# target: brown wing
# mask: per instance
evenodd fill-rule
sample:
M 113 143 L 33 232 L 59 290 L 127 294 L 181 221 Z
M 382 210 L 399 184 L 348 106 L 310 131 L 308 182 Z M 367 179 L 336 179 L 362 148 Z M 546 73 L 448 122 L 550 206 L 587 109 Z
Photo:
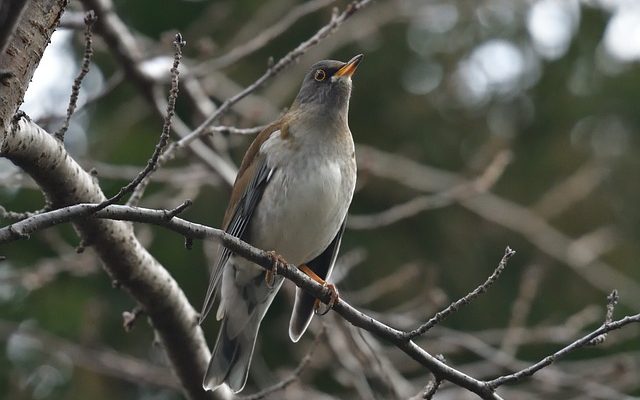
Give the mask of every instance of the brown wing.
M 226 230 L 228 225 L 236 210 L 238 204 L 245 192 L 247 187 L 256 171 L 256 163 L 254 162 L 261 146 L 273 133 L 281 129 L 284 123 L 280 120 L 270 125 L 258 134 L 245 153 L 236 177 L 230 198 L 229 203 L 224 215 L 222 227 Z
M 273 133 L 281 129 L 283 125 L 281 120 L 264 129 L 254 140 L 247 151 L 244 157 L 237 175 L 223 222 L 223 229 L 228 233 L 236 237 L 246 240 L 247 228 L 252 215 L 260 200 L 267 184 L 274 171 L 266 165 L 266 159 L 259 154 L 260 147 Z M 204 320 L 212 307 L 224 267 L 232 253 L 229 249 L 221 246 L 216 263 L 212 271 L 209 284 L 200 316 L 200 323 Z

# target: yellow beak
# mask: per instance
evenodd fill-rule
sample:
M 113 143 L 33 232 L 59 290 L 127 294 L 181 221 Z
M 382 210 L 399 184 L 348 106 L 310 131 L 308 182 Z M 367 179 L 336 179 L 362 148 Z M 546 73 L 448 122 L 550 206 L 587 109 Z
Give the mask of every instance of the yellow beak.
M 359 64 L 363 58 L 363 54 L 359 54 L 354 57 L 338 70 L 333 76 L 339 78 L 344 76 L 351 77 L 355 72 Z

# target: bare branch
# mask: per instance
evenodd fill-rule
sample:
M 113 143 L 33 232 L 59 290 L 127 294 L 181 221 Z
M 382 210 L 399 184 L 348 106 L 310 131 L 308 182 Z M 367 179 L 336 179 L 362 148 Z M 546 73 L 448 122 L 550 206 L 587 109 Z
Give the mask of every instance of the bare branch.
M 437 325 L 460 308 L 468 304 L 481 294 L 486 292 L 489 287 L 496 281 L 506 267 L 508 261 L 516 252 L 509 247 L 507 247 L 501 260 L 496 268 L 486 281 L 471 292 L 462 298 L 449 305 L 448 307 L 438 313 L 428 321 L 419 327 L 405 334 L 407 339 L 412 339 L 423 334 L 433 327 Z
M 9 7 L 13 10 L 5 15 L 10 19 L 17 17 L 6 24 L 0 24 L 0 30 L 7 31 L 6 41 L 2 40 L 2 48 L 0 52 L 0 67 L 2 90 L 2 102 L 0 102 L 0 154 L 2 150 L 4 138 L 11 130 L 11 121 L 23 99 L 27 87 L 55 28 L 67 4 L 67 0 L 55 0 L 43 5 L 41 1 L 22 2 L 18 1 L 2 2 L 1 7 Z M 15 32 L 11 32 L 15 26 Z
M 107 205 L 114 204 L 128 193 L 135 191 L 128 203 L 136 204 L 139 198 L 136 194 L 143 192 L 137 189 L 140 185 L 144 187 L 148 181 L 144 179 L 157 168 L 158 161 L 170 138 L 170 132 L 172 120 L 175 113 L 175 106 L 179 89 L 179 65 L 182 58 L 182 50 L 186 43 L 183 39 L 181 34 L 177 32 L 173 43 L 175 51 L 173 65 L 171 69 L 171 86 L 161 135 L 152 155 L 144 169 L 140 172 L 136 178 L 123 188 L 115 195 L 98 206 L 97 210 Z
M 95 11 L 99 18 L 96 24 L 96 32 L 100 34 L 129 80 L 134 83 L 144 98 L 161 118 L 165 118 L 164 110 L 167 108 L 161 104 L 156 97 L 157 85 L 153 77 L 144 71 L 142 64 L 143 60 L 142 52 L 139 47 L 136 38 L 119 16 L 115 13 L 114 6 L 111 0 L 82 0 L 84 7 Z M 227 183 L 232 182 L 235 175 L 235 168 L 229 166 L 221 160 L 219 156 L 201 141 L 194 141 L 188 145 L 194 155 L 213 170 L 217 172 Z M 172 129 L 181 137 L 187 135 L 190 130 L 176 114 L 174 118 Z M 184 93 L 189 97 L 193 92 L 186 87 Z M 200 102 L 194 98 L 193 102 L 196 106 Z
M 167 219 L 165 210 L 154 210 L 127 206 L 111 205 L 93 214 L 97 218 L 118 219 L 151 223 L 169 228 L 189 238 L 196 239 L 215 238 L 236 253 L 268 270 L 277 269 L 277 273 L 289 279 L 327 304 L 331 301 L 331 291 L 310 278 L 293 265 L 275 263 L 269 252 L 257 249 L 239 239 L 228 234 L 224 231 L 189 222 L 179 218 Z M 339 298 L 332 309 L 355 326 L 365 329 L 390 341 L 415 360 L 446 379 L 478 394 L 485 399 L 494 399 L 498 398 L 479 381 L 446 365 L 409 340 L 406 333 L 392 328 L 357 310 Z M 18 239 L 40 229 L 76 218 L 85 217 L 85 210 L 96 206 L 92 204 L 78 204 L 35 216 L 4 228 L 0 229 L 0 243 Z
M 550 365 L 559 359 L 574 351 L 591 343 L 596 338 L 611 331 L 619 329 L 631 323 L 640 323 L 640 313 L 635 315 L 627 316 L 619 320 L 606 323 L 599 328 L 566 346 L 560 350 L 527 368 L 521 370 L 513 374 L 502 376 L 493 380 L 485 382 L 492 388 L 496 388 L 502 385 L 519 381 L 534 374 L 540 370 Z
M 178 119 L 173 123 L 180 128 L 172 127 L 171 121 L 175 108 L 180 50 L 176 51 L 172 73 L 172 90 L 166 105 L 167 112 L 161 138 L 147 167 L 114 197 L 106 200 L 97 183 L 68 156 L 62 144 L 57 142 L 31 122 L 18 119 L 11 127 L 7 120 L 27 84 L 24 77 L 32 72 L 30 60 L 22 59 L 27 72 L 17 80 L 19 85 L 11 87 L 6 102 L 0 105 L 0 152 L 31 175 L 42 188 L 55 210 L 35 215 L 0 229 L 0 243 L 28 238 L 31 233 L 68 221 L 73 223 L 81 238 L 81 243 L 93 246 L 105 265 L 105 269 L 118 285 L 132 294 L 150 320 L 160 341 L 164 346 L 181 385 L 190 398 L 210 398 L 218 395 L 202 392 L 200 381 L 209 353 L 200 328 L 196 324 L 195 313 L 171 276 L 143 247 L 132 232 L 131 224 L 112 221 L 117 219 L 150 223 L 169 228 L 183 235 L 189 249 L 194 239 L 215 238 L 236 253 L 269 270 L 273 269 L 326 303 L 330 293 L 304 275 L 293 265 L 278 265 L 269 254 L 219 230 L 192 223 L 177 217 L 189 204 L 189 200 L 171 210 L 158 210 L 112 205 L 132 190 L 141 190 L 129 200 L 135 204 L 142 194 L 151 174 L 182 146 L 197 143 L 200 138 L 213 132 L 252 133 L 256 128 L 215 127 L 211 124 L 242 99 L 295 60 L 309 47 L 328 35 L 356 10 L 370 2 L 365 0 L 352 3 L 342 14 L 335 13 L 330 23 L 314 35 L 316 42 L 304 42 L 277 63 L 270 63 L 266 73 L 250 86 L 224 102 L 220 108 L 203 113 L 209 121 L 192 131 Z M 436 381 L 424 396 L 432 397 L 443 380 L 448 380 L 486 399 L 500 399 L 495 388 L 534 374 L 560 357 L 583 346 L 602 342 L 607 332 L 640 320 L 640 314 L 613 321 L 614 307 L 618 300 L 616 291 L 608 297 L 607 314 L 602 327 L 541 361 L 518 372 L 485 382 L 446 364 L 443 360 L 433 356 L 412 340 L 485 291 L 499 276 L 513 252 L 508 247 L 500 264 L 486 282 L 418 328 L 408 332 L 389 326 L 339 300 L 333 311 L 355 326 L 369 331 L 390 342 L 434 374 Z M 602 266 L 597 259 L 606 246 L 588 253 L 589 257 L 571 257 L 571 248 L 585 249 L 595 236 L 578 243 L 558 232 L 544 219 L 510 206 L 486 191 L 501 174 L 505 164 L 498 168 L 489 168 L 477 180 L 469 182 L 454 174 L 436 174 L 440 181 L 426 183 L 424 175 L 411 176 L 400 170 L 398 181 L 421 191 L 441 192 L 437 201 L 443 201 L 442 192 L 452 191 L 443 200 L 458 202 L 488 220 L 500 223 L 522 234 L 553 257 L 564 260 L 580 274 L 602 290 L 612 282 L 623 282 L 624 275 L 605 270 L 608 280 L 598 283 L 596 273 L 583 275 L 583 271 Z M 146 76 L 144 90 L 156 109 L 163 109 L 160 80 Z M 309 353 L 291 377 L 255 396 L 265 396 L 295 380 L 310 357 Z M 233 166 L 215 162 L 213 168 L 228 183 L 235 173 Z M 184 139 L 167 146 L 169 129 L 174 129 Z M 37 58 L 45 44 L 36 37 L 36 49 L 28 48 Z M 363 360 L 375 363 L 376 353 L 371 346 Z M 125 314 L 125 324 L 133 322 L 138 312 Z M 141 58 L 129 57 L 136 60 L 130 67 L 142 74 L 138 62 Z M 107 7 L 109 0 L 83 0 Z M 49 25 L 41 25 L 42 37 L 50 34 Z M 379 379 L 387 379 L 395 375 L 376 372 Z M 626 301 L 633 305 L 637 294 L 632 293 Z M 493 208 L 477 206 L 487 199 Z M 634 284 L 621 287 L 625 294 Z M 113 48 L 114 37 L 105 38 Z M 418 213 L 423 204 L 409 210 Z M 192 197 L 185 190 L 180 198 Z M 525 223 L 513 220 L 524 216 Z M 57 17 L 46 21 L 55 25 Z M 205 102 L 200 108 L 204 109 L 211 104 Z M 127 41 L 115 39 L 117 45 Z M 30 15 L 28 6 L 25 15 Z
M 3 206 L 0 206 L 0 219 L 14 220 L 15 221 L 24 219 L 43 212 L 49 211 L 51 208 L 50 204 L 44 204 L 46 205 L 42 208 L 36 211 L 18 212 L 6 210 Z
M 69 126 L 70 119 L 75 111 L 83 79 L 88 74 L 93 53 L 93 47 L 92 28 L 97 18 L 93 9 L 86 12 L 84 19 L 85 27 L 85 45 L 82 64 L 79 72 L 74 81 L 65 119 L 62 126 L 54 135 L 59 141 L 64 141 L 64 136 Z
M 102 261 L 105 269 L 118 286 L 126 290 L 144 309 L 188 397 L 196 399 L 229 398 L 229 391 L 204 392 L 201 383 L 210 354 L 202 331 L 196 324 L 197 314 L 171 275 L 148 253 L 137 239 L 129 224 L 92 218 L 82 218 L 73 223 L 80 237 L 93 248 Z M 7 135 L 3 143 L 2 154 L 31 175 L 56 208 L 81 202 L 91 202 L 90 209 L 103 202 L 106 198 L 92 176 L 81 169 L 67 153 L 60 142 L 31 122 L 23 119 L 18 122 L 15 134 Z M 30 142 L 31 146 L 20 146 L 25 141 Z M 159 216 L 166 221 L 165 215 L 161 210 Z M 84 208 L 77 215 L 88 212 Z
M 276 263 L 269 252 L 257 249 L 239 239 L 228 234 L 224 231 L 193 223 L 178 218 L 166 219 L 166 211 L 115 205 L 111 205 L 94 214 L 97 218 L 119 219 L 151 223 L 172 229 L 188 238 L 196 239 L 215 238 L 236 253 L 270 271 L 276 268 L 278 274 L 290 279 L 298 286 L 308 291 L 326 304 L 332 300 L 331 290 L 314 281 L 293 265 Z M 354 308 L 339 298 L 332 309 L 355 326 L 365 329 L 393 343 L 401 350 L 436 374 L 477 394 L 486 399 L 498 399 L 497 395 L 485 387 L 483 383 L 446 365 L 412 342 L 408 333 L 400 331 L 382 323 Z M 75 218 L 82 218 L 86 208 L 96 207 L 91 204 L 79 204 L 35 216 L 4 228 L 0 229 L 0 243 L 18 239 L 42 228 Z
M 503 384 L 516 381 L 532 374 L 550 364 L 558 358 L 587 344 L 594 338 L 602 334 L 634 322 L 640 322 L 640 314 L 609 323 L 536 364 L 517 373 L 498 378 L 489 382 L 479 381 L 446 365 L 417 345 L 409 339 L 434 324 L 430 322 L 411 332 L 403 332 L 386 325 L 354 308 L 340 298 L 332 308 L 345 319 L 356 326 L 369 331 L 393 343 L 405 353 L 437 375 L 469 390 L 486 399 L 496 399 L 501 398 L 492 391 Z M 315 282 L 293 265 L 275 263 L 269 252 L 257 249 L 223 231 L 198 224 L 188 222 L 177 217 L 169 220 L 165 217 L 166 211 L 116 205 L 112 205 L 94 214 L 99 218 L 119 219 L 156 224 L 173 230 L 189 238 L 201 239 L 214 238 L 241 256 L 261 266 L 267 270 L 277 269 L 278 274 L 290 279 L 298 286 L 308 291 L 326 304 L 332 300 L 330 290 Z M 95 206 L 91 204 L 79 204 L 32 217 L 11 226 L 0 229 L 0 243 L 17 239 L 14 231 L 22 232 L 22 236 L 44 227 L 83 216 L 83 209 Z M 513 250 L 507 248 L 498 268 L 484 284 L 443 312 L 445 316 L 449 314 L 460 305 L 482 293 L 497 277 L 506 264 L 509 257 L 513 255 Z M 435 318 L 442 320 L 437 314 Z
M 220 159 L 217 155 L 198 141 L 202 136 L 212 133 L 211 124 L 230 109 L 236 103 L 253 92 L 296 60 L 310 48 L 328 36 L 357 11 L 369 4 L 372 0 L 357 0 L 348 5 L 342 13 L 334 18 L 307 40 L 303 42 L 276 63 L 268 68 L 266 72 L 251 85 L 223 102 L 203 123 L 190 133 L 180 134 L 181 140 L 168 146 L 158 161 L 157 166 L 162 166 L 175 157 L 175 153 L 182 148 L 188 146 L 201 158 L 209 158 Z M 141 59 L 135 40 L 124 24 L 113 12 L 111 2 L 104 0 L 83 0 L 86 7 L 95 9 L 101 19 L 98 25 L 99 31 L 107 42 L 127 74 L 137 83 L 147 100 L 156 105 L 153 93 L 154 84 L 151 78 L 141 70 L 139 63 Z M 229 173 L 227 166 L 219 162 L 214 167 L 230 185 L 233 181 L 235 173 Z M 138 191 L 137 197 L 142 197 L 145 185 L 153 172 L 152 170 Z
M 522 361 L 489 345 L 474 335 L 442 327 L 439 327 L 442 339 L 463 348 L 470 350 L 484 359 L 479 369 L 474 372 L 485 376 L 498 375 L 503 373 L 504 369 L 515 371 L 527 368 L 531 363 Z M 548 366 L 531 377 L 534 381 L 529 385 L 538 388 L 538 381 L 548 386 L 564 387 L 571 387 L 589 395 L 594 398 L 605 400 L 624 397 L 619 391 L 590 379 L 585 379 L 579 376 L 565 372 L 552 366 Z M 598 371 L 602 370 L 602 365 L 598 365 Z M 502 389 L 507 394 L 506 389 L 503 385 Z M 468 366 L 464 369 L 472 369 Z
M 92 95 L 88 95 L 82 103 L 76 107 L 74 112 L 76 113 L 94 104 L 114 91 L 124 80 L 124 74 L 120 71 L 116 71 L 109 77 L 100 91 Z M 52 110 L 51 113 L 35 118 L 36 122 L 40 125 L 46 125 L 58 120 L 66 118 L 66 112 Z
M 169 219 L 169 220 L 181 213 L 193 204 L 191 200 L 187 198 L 183 203 L 176 207 L 170 210 L 166 211 L 165 216 L 165 218 Z

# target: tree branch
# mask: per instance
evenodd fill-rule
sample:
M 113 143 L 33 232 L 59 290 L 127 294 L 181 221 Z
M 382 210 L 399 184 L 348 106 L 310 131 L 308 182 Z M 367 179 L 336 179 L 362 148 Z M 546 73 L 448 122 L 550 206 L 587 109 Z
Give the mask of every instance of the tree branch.
M 142 306 L 157 334 L 188 397 L 195 399 L 228 398 L 228 394 L 223 391 L 205 392 L 201 385 L 201 378 L 204 374 L 210 354 L 202 331 L 196 323 L 197 315 L 184 294 L 170 274 L 150 255 L 138 241 L 129 225 L 122 222 L 86 218 L 75 222 L 74 226 L 84 242 L 93 247 L 104 264 L 105 271 Z M 0 154 L 9 159 L 30 175 L 40 186 L 54 207 L 61 207 L 80 202 L 90 202 L 92 207 L 104 201 L 105 197 L 92 176 L 83 170 L 66 152 L 62 144 L 32 122 L 21 118 L 12 133 L 5 135 Z M 25 237 L 19 226 L 8 230 Z M 87 214 L 87 208 L 80 211 Z
M 277 273 L 287 278 L 325 303 L 329 303 L 331 299 L 331 291 L 310 278 L 294 265 L 275 263 L 269 252 L 258 249 L 223 231 L 175 217 L 170 219 L 166 218 L 166 210 L 156 210 L 144 208 L 116 205 L 111 205 L 91 215 L 98 218 L 113 219 L 149 223 L 169 228 L 190 239 L 205 239 L 214 238 L 236 253 L 268 270 L 277 269 Z M 340 298 L 332 309 L 355 326 L 369 331 L 393 343 L 404 352 L 434 373 L 487 399 L 498 399 L 499 397 L 482 382 L 450 367 L 418 346 L 406 337 L 406 333 L 391 327 L 356 309 Z M 85 210 L 94 208 L 96 204 L 78 204 L 34 216 L 0 229 L 0 243 L 24 238 L 38 230 L 86 216 Z M 87 222 L 93 219 L 88 217 Z
M 404 332 L 389 326 L 356 309 L 340 298 L 333 309 L 341 316 L 355 326 L 373 333 L 389 341 L 412 358 L 427 368 L 435 375 L 474 392 L 484 399 L 500 399 L 494 390 L 505 383 L 510 383 L 531 375 L 568 353 L 588 344 L 596 337 L 634 322 L 640 322 L 640 314 L 605 324 L 590 334 L 537 363 L 516 373 L 485 382 L 476 379 L 449 366 L 427 352 L 412 341 L 415 332 Z M 331 300 L 331 291 L 314 281 L 292 264 L 275 264 L 268 252 L 258 249 L 223 231 L 175 217 L 167 219 L 167 210 L 158 210 L 129 206 L 111 205 L 93 215 L 98 218 L 115 219 L 155 224 L 172 230 L 190 239 L 216 239 L 235 253 L 259 265 L 268 271 L 277 268 L 277 272 L 321 300 L 326 304 Z M 27 219 L 0 229 L 0 244 L 26 237 L 35 231 L 61 223 L 84 217 L 84 210 L 93 208 L 95 204 L 78 204 L 31 217 Z M 497 277 L 514 251 L 507 248 L 498 268 L 486 282 L 463 299 L 469 300 L 483 292 Z M 452 313 L 457 307 L 449 307 Z
M 425 333 L 430 329 L 442 322 L 442 321 L 462 307 L 468 304 L 480 295 L 486 292 L 491 285 L 497 280 L 506 267 L 508 261 L 516 252 L 509 247 L 507 247 L 501 260 L 494 271 L 484 283 L 460 299 L 452 303 L 418 328 L 406 333 L 407 339 L 412 339 Z
M 95 13 L 91 10 L 86 12 L 84 19 L 85 25 L 85 46 L 81 68 L 72 86 L 72 92 L 70 97 L 66 115 L 62 127 L 53 135 L 58 139 L 62 141 L 64 140 L 64 136 L 69 127 L 70 120 L 76 109 L 78 98 L 79 98 L 82 81 L 89 72 L 90 65 L 93 54 L 93 46 L 92 27 L 96 19 Z
M 502 376 L 493 380 L 485 382 L 491 387 L 495 388 L 508 383 L 514 383 L 532 375 L 538 371 L 550 365 L 560 358 L 565 356 L 573 351 L 590 344 L 594 339 L 611 331 L 619 329 L 631 323 L 640 323 L 640 313 L 634 315 L 626 316 L 622 319 L 603 324 L 601 327 L 566 346 L 560 350 L 536 363 L 527 368 L 521 370 L 513 374 Z
M 2 95 L 0 101 L 0 145 L 2 145 L 4 136 L 9 132 L 12 119 L 22 101 L 28 85 L 38 64 L 63 11 L 67 4 L 68 0 L 35 0 L 28 3 L 23 10 L 14 15 L 20 19 L 8 25 L 16 27 L 8 42 L 0 51 L 0 69 L 6 77 L 2 79 Z
M 167 219 L 165 210 L 155 210 L 133 207 L 112 205 L 96 213 L 95 216 L 100 218 L 121 219 L 151 223 L 169 228 L 187 237 L 198 239 L 215 238 L 238 254 L 270 271 L 273 267 L 273 260 L 267 252 L 255 248 L 223 231 L 194 223 L 178 218 Z M 496 398 L 478 381 L 446 365 L 413 343 L 405 339 L 406 334 L 386 325 L 359 311 L 340 299 L 334 307 L 335 311 L 354 325 L 372 332 L 395 343 L 398 347 L 414 359 L 444 378 L 468 389 L 485 398 Z M 39 229 L 85 216 L 84 210 L 93 208 L 94 204 L 79 204 L 35 216 L 0 230 L 0 243 L 27 236 Z M 330 302 L 331 292 L 311 279 L 292 265 L 280 266 L 278 263 L 278 273 L 288 278 L 326 303 Z

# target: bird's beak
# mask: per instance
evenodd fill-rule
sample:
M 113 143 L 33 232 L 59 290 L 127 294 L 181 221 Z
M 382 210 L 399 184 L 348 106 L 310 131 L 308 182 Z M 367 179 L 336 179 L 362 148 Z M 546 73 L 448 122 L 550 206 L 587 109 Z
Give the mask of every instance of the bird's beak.
M 354 74 L 359 64 L 363 58 L 363 54 L 360 54 L 354 57 L 343 66 L 336 72 L 335 71 L 334 77 L 339 78 L 344 77 L 342 76 L 350 77 Z

